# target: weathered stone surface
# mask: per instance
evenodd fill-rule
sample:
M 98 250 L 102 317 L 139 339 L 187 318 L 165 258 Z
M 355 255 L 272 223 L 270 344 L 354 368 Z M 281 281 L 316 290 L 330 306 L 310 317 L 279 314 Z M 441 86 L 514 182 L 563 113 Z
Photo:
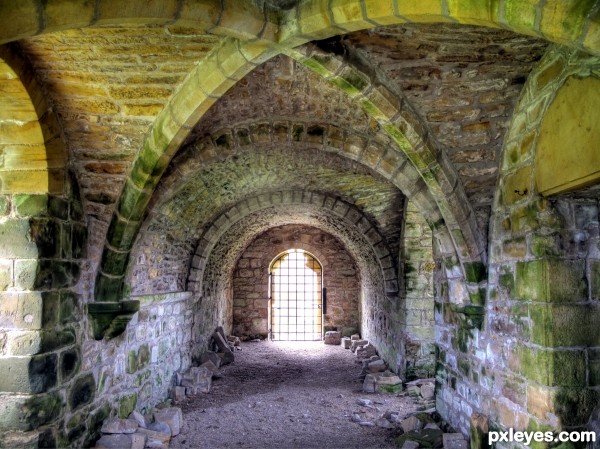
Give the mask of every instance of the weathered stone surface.
M 405 433 L 421 429 L 423 428 L 423 423 L 415 416 L 410 416 L 402 421 L 401 424 L 402 428 Z
M 159 432 L 148 429 L 140 428 L 137 431 L 137 432 L 146 436 L 146 448 L 168 449 L 170 441 L 170 432 Z
M 423 398 L 426 399 L 433 399 L 435 394 L 435 385 L 431 383 L 426 383 L 420 386 L 420 393 Z
M 186 390 L 187 389 L 183 386 L 175 386 L 171 388 L 169 396 L 173 401 L 178 402 L 185 400 Z
M 332 345 L 340 345 L 341 343 L 341 332 L 335 331 L 329 331 L 325 333 L 324 342 L 325 344 Z
M 366 340 L 354 340 L 350 348 L 353 353 L 355 353 L 358 348 L 368 344 L 369 342 Z
M 96 443 L 96 449 L 132 449 L 132 439 L 130 435 L 122 434 L 113 434 L 109 435 L 103 435 Z
M 113 418 L 104 422 L 101 431 L 108 434 L 129 434 L 134 433 L 138 429 L 139 425 L 137 421 L 133 419 L 127 419 Z
M 345 337 L 341 339 L 341 344 L 344 349 L 350 349 L 351 347 L 352 341 L 350 338 L 346 337 Z
M 462 434 L 458 433 L 445 433 L 443 436 L 443 445 L 444 449 L 468 449 L 468 443 Z
M 168 408 L 159 410 L 154 413 L 154 418 L 156 422 L 162 422 L 166 423 L 169 427 L 171 432 L 171 436 L 175 436 L 180 433 L 181 425 L 183 424 L 182 419 L 182 412 L 180 408 Z
M 202 365 L 203 364 L 209 361 L 213 363 L 217 368 L 219 368 L 222 361 L 222 360 L 218 355 L 218 354 L 212 351 L 206 351 L 202 353 L 200 361 Z
M 137 411 L 133 411 L 128 417 L 129 420 L 133 420 L 138 423 L 138 426 L 143 428 L 147 428 L 148 424 L 145 417 L 140 413 Z

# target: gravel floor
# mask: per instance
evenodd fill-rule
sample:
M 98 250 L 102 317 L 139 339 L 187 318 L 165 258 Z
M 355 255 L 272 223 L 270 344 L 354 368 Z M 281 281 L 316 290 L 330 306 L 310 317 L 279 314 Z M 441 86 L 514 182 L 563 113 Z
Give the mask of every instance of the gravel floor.
M 354 355 L 340 346 L 325 345 L 321 342 L 243 342 L 241 351 L 236 351 L 234 363 L 221 369 L 222 378 L 213 381 L 211 393 L 188 398 L 187 403 L 180 404 L 184 413 L 184 423 L 181 434 L 171 440 L 171 448 L 201 449 L 301 449 L 308 448 L 331 449 L 392 449 L 395 430 L 362 426 L 350 420 L 352 413 L 361 413 L 365 420 L 373 421 L 387 411 L 400 412 L 401 416 L 416 410 L 417 405 L 410 397 L 387 394 L 366 394 L 361 392 L 361 384 L 358 379 L 361 369 Z M 359 398 L 368 398 L 374 402 L 374 406 L 366 407 L 356 404 Z

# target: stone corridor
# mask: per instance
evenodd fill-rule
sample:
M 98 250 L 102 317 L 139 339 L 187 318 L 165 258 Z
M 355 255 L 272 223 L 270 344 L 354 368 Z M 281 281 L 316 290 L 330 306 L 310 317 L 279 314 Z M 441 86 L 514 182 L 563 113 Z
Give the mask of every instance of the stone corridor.
M 167 398 L 177 376 L 199 363 L 216 327 L 243 338 L 319 335 L 334 329 L 370 340 L 388 366 L 404 380 L 435 377 L 436 413 L 465 436 L 470 436 L 474 418 L 494 430 L 585 430 L 592 416 L 600 416 L 600 53 L 599 0 L 3 0 L 0 9 L 0 448 L 80 448 L 93 446 L 105 419 L 147 412 Z M 299 270 L 307 281 L 275 281 L 277 263 L 294 254 L 318 262 L 320 269 Z M 524 446 L 498 443 L 499 448 Z

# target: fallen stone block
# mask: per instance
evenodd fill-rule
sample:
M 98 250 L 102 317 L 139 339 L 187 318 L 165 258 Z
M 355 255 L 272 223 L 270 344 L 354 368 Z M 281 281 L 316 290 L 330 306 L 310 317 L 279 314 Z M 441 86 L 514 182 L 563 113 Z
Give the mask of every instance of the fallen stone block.
M 129 434 L 108 434 L 102 436 L 96 443 L 95 449 L 132 449 L 132 440 Z
M 226 365 L 234 362 L 234 355 L 232 351 L 229 350 L 227 351 L 217 353 L 221 360 L 221 365 Z
M 171 387 L 169 395 L 170 399 L 171 399 L 176 402 L 180 402 L 184 400 L 185 400 L 186 392 L 186 388 L 183 386 L 174 386 L 176 387 Z
M 405 433 L 422 429 L 423 427 L 423 423 L 415 416 L 411 416 L 407 418 L 406 418 L 401 422 L 401 426 L 403 430 Z
M 443 435 L 443 449 L 468 449 L 468 445 L 467 441 L 461 433 L 447 433 Z
M 350 349 L 352 342 L 352 340 L 351 339 L 347 337 L 343 337 L 341 341 L 342 347 L 345 349 Z
M 133 411 L 129 416 L 128 419 L 133 420 L 137 422 L 139 427 L 147 428 L 148 423 L 147 422 L 145 417 L 141 413 L 137 411 Z
M 168 449 L 171 437 L 169 433 L 159 432 L 148 429 L 139 428 L 137 432 L 146 436 L 146 448 L 157 449 Z
M 376 389 L 376 378 L 374 374 L 367 374 L 363 382 L 363 389 L 362 387 L 363 392 L 368 393 L 375 393 Z
M 151 430 L 157 432 L 165 433 L 171 435 L 171 429 L 167 423 L 163 422 L 153 422 L 148 426 L 148 430 Z
M 146 435 L 137 432 L 129 435 L 131 437 L 132 443 L 131 449 L 145 449 L 146 445 L 146 441 L 147 439 Z
M 221 364 L 221 359 L 216 352 L 210 351 L 206 351 L 201 355 L 200 360 L 201 364 L 203 364 L 207 362 L 207 361 L 211 361 L 217 368 L 219 368 Z
M 369 343 L 367 340 L 354 340 L 350 349 L 354 354 L 358 348 L 365 345 Z
M 164 423 L 168 425 L 168 428 L 170 428 L 171 436 L 175 436 L 179 434 L 181 429 L 182 421 L 182 414 L 181 409 L 173 407 L 169 408 L 163 409 L 154 412 L 154 418 L 155 422 Z
M 387 367 L 384 361 L 380 359 L 380 360 L 373 361 L 368 363 L 367 367 L 367 371 L 370 373 L 382 372 L 386 371 Z
M 357 358 L 361 359 L 365 359 L 375 355 L 377 354 L 377 350 L 374 346 L 370 344 L 368 344 L 357 347 L 356 351 L 355 351 Z
M 340 345 L 341 343 L 341 332 L 337 331 L 326 331 L 324 339 L 324 343 L 330 345 Z
M 408 385 L 407 390 L 409 396 L 414 397 L 419 397 L 420 395 L 420 389 L 418 386 L 414 385 Z
M 360 340 L 360 335 L 358 334 L 353 334 L 353 336 L 352 334 L 350 338 L 351 340 L 352 341 L 356 341 Z
M 411 441 L 415 442 L 420 446 L 426 448 L 442 448 L 443 441 L 442 439 L 443 433 L 441 430 L 429 429 L 410 431 L 405 433 L 396 439 L 396 445 L 399 447 L 403 447 L 406 441 Z
M 139 426 L 137 422 L 133 419 L 129 419 L 111 418 L 104 422 L 101 428 L 101 432 L 107 434 L 130 434 L 136 432 Z
M 431 383 L 426 383 L 420 386 L 420 393 L 423 398 L 427 400 L 433 399 L 435 395 L 435 385 Z
M 405 440 L 401 448 L 402 449 L 415 449 L 419 448 L 419 443 L 418 443 L 415 441 L 409 440 Z
M 211 371 L 212 375 L 214 375 L 218 373 L 218 367 L 210 360 L 206 362 L 201 364 L 200 367 L 203 367 L 208 369 Z

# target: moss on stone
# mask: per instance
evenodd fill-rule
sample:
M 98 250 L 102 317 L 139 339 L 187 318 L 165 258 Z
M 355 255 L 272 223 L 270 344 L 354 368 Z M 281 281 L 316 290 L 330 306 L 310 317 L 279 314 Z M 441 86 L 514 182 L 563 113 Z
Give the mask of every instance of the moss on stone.
M 465 273 L 466 279 L 468 282 L 477 283 L 484 281 L 487 277 L 487 268 L 483 263 L 479 262 L 468 262 L 463 264 L 463 266 Z
M 126 370 L 127 373 L 131 374 L 135 373 L 138 369 L 138 359 L 136 351 L 132 350 L 131 349 L 128 353 L 128 361 L 127 365 Z
M 45 215 L 48 211 L 48 195 L 44 194 L 18 194 L 13 196 L 13 205 L 16 215 L 24 217 L 36 217 Z
M 593 411 L 600 402 L 600 392 L 594 390 L 589 388 L 561 388 L 555 397 L 555 405 L 556 415 L 560 418 L 561 422 L 564 426 L 581 426 L 585 425 Z
M 540 259 L 531 261 L 517 263 L 516 284 L 515 298 L 519 299 L 549 302 L 557 302 L 576 301 L 587 298 L 587 285 L 585 277 L 585 260 Z
M 139 396 L 135 393 L 131 393 L 133 394 L 126 395 L 119 399 L 118 417 L 122 418 L 127 418 L 135 409 L 137 402 Z

